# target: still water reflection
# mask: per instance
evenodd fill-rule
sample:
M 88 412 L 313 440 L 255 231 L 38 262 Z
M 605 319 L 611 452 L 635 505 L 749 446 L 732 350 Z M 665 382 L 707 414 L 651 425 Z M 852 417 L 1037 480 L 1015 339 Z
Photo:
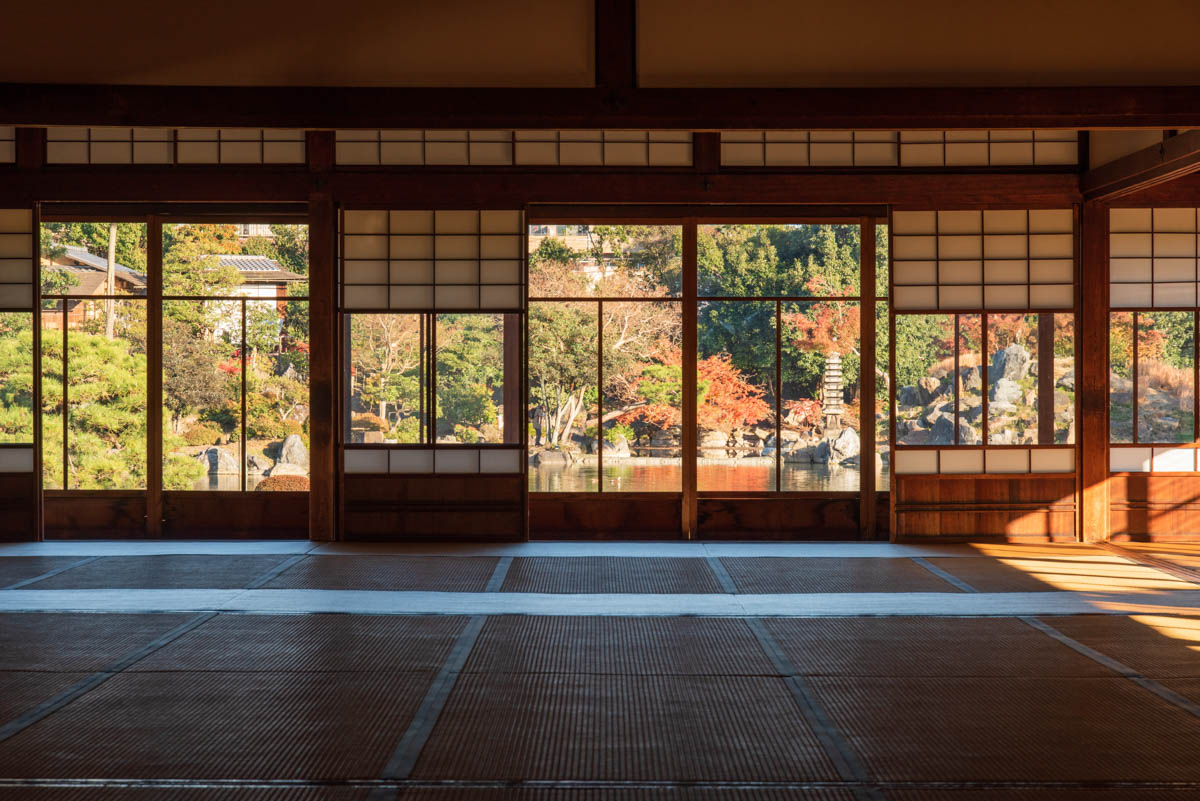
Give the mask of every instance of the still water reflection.
M 629 459 L 613 464 L 606 464 L 603 469 L 603 490 L 607 492 L 680 492 L 682 485 L 682 469 L 678 461 L 665 465 L 661 459 L 652 464 L 638 464 Z M 775 490 L 775 468 L 768 464 L 702 464 L 697 467 L 697 486 L 701 491 L 718 490 L 733 492 L 759 492 Z M 823 492 L 857 492 L 860 487 L 858 468 L 810 464 L 784 464 L 780 480 L 784 491 Z M 575 464 L 567 466 L 529 465 L 529 491 L 534 492 L 596 492 L 601 478 L 596 464 Z M 887 490 L 890 479 L 887 462 L 876 473 L 876 486 L 881 491 Z

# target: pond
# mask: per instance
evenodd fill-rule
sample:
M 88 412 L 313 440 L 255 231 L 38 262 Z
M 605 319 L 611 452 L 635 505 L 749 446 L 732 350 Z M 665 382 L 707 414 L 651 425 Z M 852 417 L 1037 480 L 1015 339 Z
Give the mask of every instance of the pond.
M 575 463 L 568 466 L 529 465 L 529 492 L 596 492 L 601 481 L 605 492 L 681 492 L 682 470 L 679 460 L 629 458 L 604 464 L 602 479 L 595 463 Z M 713 464 L 718 460 L 707 460 L 698 466 L 698 486 L 701 491 L 762 492 L 775 490 L 775 471 L 772 461 L 745 459 Z M 796 492 L 858 492 L 860 485 L 858 467 L 784 463 L 781 476 L 782 490 Z M 881 490 L 887 489 L 889 480 L 888 464 L 884 463 L 883 467 L 877 470 L 876 485 Z

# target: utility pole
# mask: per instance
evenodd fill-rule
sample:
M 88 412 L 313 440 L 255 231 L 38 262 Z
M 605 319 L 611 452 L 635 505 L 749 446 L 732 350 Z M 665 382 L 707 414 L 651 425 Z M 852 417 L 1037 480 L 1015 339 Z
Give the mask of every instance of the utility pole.
M 115 334 L 115 302 L 113 296 L 115 292 L 115 265 L 117 230 L 117 223 L 109 223 L 105 294 L 106 298 L 105 303 L 105 332 L 107 339 L 112 340 Z

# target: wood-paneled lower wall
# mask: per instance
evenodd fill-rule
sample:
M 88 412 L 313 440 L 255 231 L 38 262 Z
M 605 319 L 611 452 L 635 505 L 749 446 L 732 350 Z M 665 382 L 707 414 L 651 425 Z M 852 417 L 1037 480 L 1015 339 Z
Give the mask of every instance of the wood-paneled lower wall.
M 1074 474 L 1032 474 L 1028 475 L 973 475 L 969 476 L 907 475 L 894 477 L 896 540 L 910 541 L 934 538 L 945 540 L 960 539 L 1030 541 L 1070 541 L 1076 539 L 1076 479 Z
M 0 541 L 25 541 L 30 540 L 37 527 L 37 517 L 36 500 L 38 488 L 35 473 L 0 473 L 0 509 L 3 513 L 0 523 Z
M 408 475 L 345 475 L 343 487 L 342 518 L 344 538 L 350 540 L 518 541 L 525 539 L 524 487 L 525 477 L 521 475 Z
M 1108 479 L 1110 539 L 1117 541 L 1160 541 L 1200 539 L 1200 474 L 1114 474 Z
M 163 493 L 161 536 L 179 538 L 248 538 L 253 539 L 308 538 L 308 494 L 288 492 L 190 492 L 170 491 Z M 72 538 L 136 538 L 148 536 L 146 492 L 138 491 L 51 491 L 44 494 L 44 534 L 47 539 Z

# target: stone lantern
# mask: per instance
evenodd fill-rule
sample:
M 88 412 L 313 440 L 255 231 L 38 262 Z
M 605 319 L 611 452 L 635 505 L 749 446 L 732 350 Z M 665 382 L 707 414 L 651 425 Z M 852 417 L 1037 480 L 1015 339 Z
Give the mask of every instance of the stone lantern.
M 844 411 L 843 396 L 844 387 L 841 355 L 837 353 L 829 353 L 826 358 L 822 387 L 822 410 L 825 420 L 825 427 L 827 432 L 841 430 L 841 418 Z

